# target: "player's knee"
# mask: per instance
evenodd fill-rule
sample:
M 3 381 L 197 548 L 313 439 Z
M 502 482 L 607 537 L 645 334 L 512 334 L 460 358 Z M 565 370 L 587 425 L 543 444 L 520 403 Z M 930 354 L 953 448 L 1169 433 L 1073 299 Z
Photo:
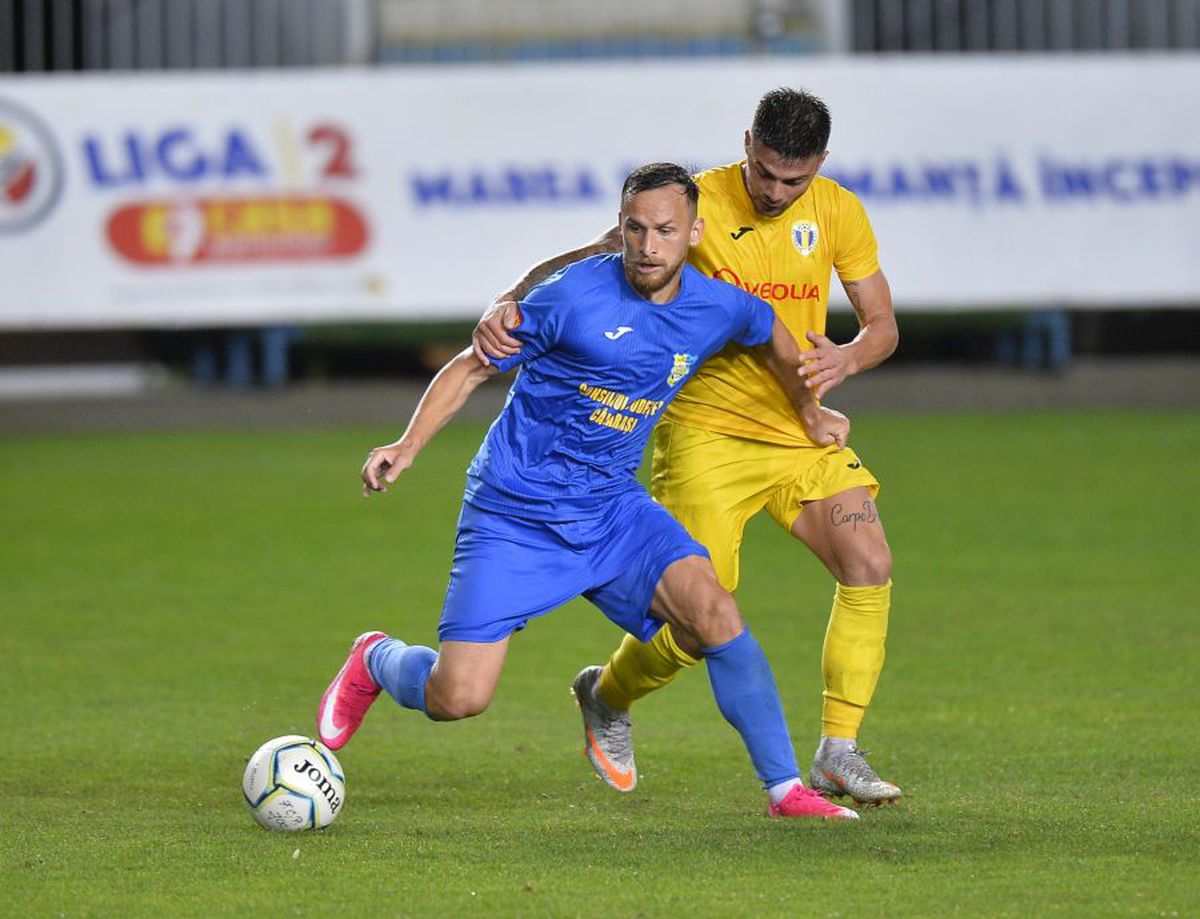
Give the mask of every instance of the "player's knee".
M 735 600 L 728 592 L 714 585 L 714 589 L 708 592 L 698 601 L 688 626 L 696 641 L 703 647 L 714 647 L 725 643 L 737 637 L 745 628 Z
M 428 715 L 435 720 L 444 721 L 460 720 L 476 716 L 485 711 L 491 700 L 491 693 L 481 688 L 467 685 L 459 685 L 435 690 L 432 694 L 427 687 L 426 710 Z
M 886 584 L 891 577 L 892 567 L 892 556 L 887 543 L 877 546 L 873 546 L 870 550 L 856 553 L 851 558 L 842 560 L 842 571 L 839 580 L 847 586 L 870 586 Z

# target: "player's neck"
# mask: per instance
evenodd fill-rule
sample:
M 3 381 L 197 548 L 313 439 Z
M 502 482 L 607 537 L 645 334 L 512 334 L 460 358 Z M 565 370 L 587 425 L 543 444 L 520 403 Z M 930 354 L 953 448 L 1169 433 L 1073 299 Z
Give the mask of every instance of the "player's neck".
M 656 305 L 664 305 L 674 300 L 680 293 L 682 268 L 668 284 L 643 298 Z
M 749 183 L 748 171 L 750 167 L 748 161 L 743 161 L 738 170 L 738 175 L 743 198 L 743 203 L 748 212 L 756 219 L 770 219 L 764 218 L 757 208 L 750 190 Z

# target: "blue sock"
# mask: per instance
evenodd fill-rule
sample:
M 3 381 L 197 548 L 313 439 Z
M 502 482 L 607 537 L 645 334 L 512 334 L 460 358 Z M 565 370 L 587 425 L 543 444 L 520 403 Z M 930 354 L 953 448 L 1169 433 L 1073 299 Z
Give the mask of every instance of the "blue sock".
M 738 732 L 746 746 L 759 779 L 768 787 L 798 777 L 799 771 L 775 681 L 769 664 L 759 644 L 747 628 L 739 636 L 724 644 L 703 650 L 711 685 L 718 707 L 725 718 Z
M 377 643 L 369 652 L 366 663 L 372 677 L 400 706 L 425 712 L 425 685 L 432 668 L 437 659 L 437 652 L 425 646 L 410 646 L 397 639 L 388 638 Z

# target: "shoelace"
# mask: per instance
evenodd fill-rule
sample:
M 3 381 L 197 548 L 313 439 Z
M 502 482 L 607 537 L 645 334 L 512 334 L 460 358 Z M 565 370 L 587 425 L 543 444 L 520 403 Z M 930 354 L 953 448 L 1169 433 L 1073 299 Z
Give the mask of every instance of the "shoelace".
M 628 711 L 620 712 L 612 710 L 596 697 L 594 685 L 587 693 L 590 709 L 601 720 L 594 730 L 605 746 L 609 746 L 612 754 L 621 759 L 631 757 L 632 751 L 631 722 Z
M 844 757 L 847 762 L 848 770 L 856 776 L 872 782 L 881 781 L 871 766 L 866 762 L 865 757 L 869 755 L 869 751 L 855 747 L 845 753 Z
M 802 784 L 794 786 L 789 795 L 779 802 L 780 805 L 790 797 L 796 796 L 807 798 L 815 798 L 832 810 L 841 811 L 842 808 L 829 802 L 821 793 Z
M 623 758 L 631 754 L 631 724 L 628 714 L 620 714 L 612 717 L 606 717 L 599 731 L 604 737 L 605 744 L 611 744 L 614 753 Z

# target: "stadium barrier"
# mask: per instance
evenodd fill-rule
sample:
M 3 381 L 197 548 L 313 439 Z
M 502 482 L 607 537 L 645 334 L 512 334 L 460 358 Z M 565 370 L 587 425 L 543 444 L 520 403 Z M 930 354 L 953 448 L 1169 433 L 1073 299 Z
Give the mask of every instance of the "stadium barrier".
M 1194 241 L 1200 231 L 1200 121 L 1180 116 L 1172 101 L 1179 86 L 1200 85 L 1200 62 L 1193 58 L 908 58 L 892 60 L 691 61 L 385 70 L 30 77 L 0 79 L 0 329 L 177 328 L 469 317 L 536 259 L 592 238 L 615 221 L 619 183 L 631 165 L 670 159 L 698 168 L 735 159 L 758 95 L 776 85 L 804 85 L 827 99 L 835 116 L 827 173 L 860 193 L 872 218 L 898 306 L 935 310 L 1194 305 L 1200 281 Z M 788 282 L 780 277 L 735 279 L 752 290 Z

